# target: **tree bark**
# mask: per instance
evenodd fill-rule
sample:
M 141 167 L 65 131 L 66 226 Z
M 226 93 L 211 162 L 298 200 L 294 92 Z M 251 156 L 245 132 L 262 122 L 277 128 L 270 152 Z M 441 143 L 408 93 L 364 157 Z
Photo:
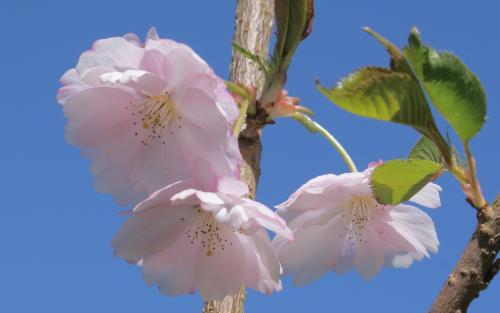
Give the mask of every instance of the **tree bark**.
M 267 57 L 274 16 L 274 0 L 238 0 L 235 21 L 235 31 L 232 40 L 255 54 Z M 247 116 L 246 125 L 239 137 L 239 145 L 244 161 L 241 171 L 241 178 L 248 184 L 251 198 L 255 198 L 256 190 L 260 173 L 260 158 L 262 147 L 260 138 L 262 125 L 258 116 Z M 243 56 L 233 51 L 231 66 L 231 82 L 240 83 L 245 86 L 252 86 L 257 88 L 257 100 L 262 91 L 264 76 L 256 64 Z M 221 301 L 212 301 L 204 304 L 203 313 L 243 313 L 246 291 L 243 286 L 237 295 L 228 295 Z
M 478 210 L 477 217 L 478 224 L 473 234 L 460 259 L 445 283 L 441 291 L 430 310 L 431 313 L 463 313 L 467 312 L 468 307 L 473 300 L 479 296 L 479 292 L 487 288 L 489 283 L 500 269 L 500 259 L 496 259 L 500 248 L 500 194 L 493 205 L 482 209 Z

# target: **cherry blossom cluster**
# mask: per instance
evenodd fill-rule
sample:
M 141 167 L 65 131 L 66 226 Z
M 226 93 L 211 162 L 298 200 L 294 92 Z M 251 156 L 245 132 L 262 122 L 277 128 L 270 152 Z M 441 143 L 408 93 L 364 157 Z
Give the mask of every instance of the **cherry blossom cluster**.
M 263 204 L 248 198 L 248 187 L 240 179 L 240 167 L 243 161 L 232 128 L 240 113 L 239 107 L 226 88 L 225 82 L 188 46 L 168 39 L 160 39 L 153 28 L 143 43 L 134 33 L 96 41 L 91 49 L 82 54 L 76 66 L 65 73 L 57 97 L 68 120 L 65 133 L 68 141 L 82 149 L 84 156 L 92 160 L 91 170 L 95 177 L 95 187 L 98 191 L 111 194 L 118 204 L 135 206 L 128 212 L 129 218 L 113 239 L 115 254 L 134 264 L 141 265 L 145 281 L 158 287 L 166 295 L 190 294 L 198 290 L 206 301 L 219 300 L 238 291 L 242 285 L 268 294 L 281 289 L 281 272 L 294 273 L 296 284 L 304 284 L 331 270 L 342 272 L 353 267 L 363 276 L 369 278 L 377 274 L 382 266 L 405 267 L 437 250 L 438 242 L 432 219 L 420 209 L 406 204 L 391 206 L 378 204 L 370 190 L 369 181 L 373 166 L 364 171 L 338 175 L 330 174 L 314 178 L 301 187 L 274 212 Z M 431 183 L 409 200 L 434 209 L 440 205 L 439 186 Z M 270 116 L 274 117 L 291 115 L 297 102 L 282 91 Z M 277 234 L 272 242 L 267 230 Z

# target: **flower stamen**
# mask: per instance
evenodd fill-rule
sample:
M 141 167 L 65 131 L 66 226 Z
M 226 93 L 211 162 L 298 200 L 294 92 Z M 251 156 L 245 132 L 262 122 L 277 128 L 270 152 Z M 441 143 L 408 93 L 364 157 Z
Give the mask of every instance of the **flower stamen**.
M 140 126 L 134 133 L 135 136 L 143 135 L 143 140 L 140 142 L 146 146 L 154 139 L 161 140 L 162 144 L 165 144 L 168 136 L 174 134 L 176 128 L 182 128 L 179 122 L 182 118 L 176 110 L 176 105 L 171 99 L 167 91 L 166 93 L 156 96 L 151 96 L 147 98 L 142 102 L 136 104 L 136 103 L 129 102 L 132 108 L 131 116 L 133 117 L 135 127 Z M 126 106 L 124 110 L 128 110 L 128 106 Z
M 372 197 L 355 197 L 345 208 L 342 216 L 345 220 L 347 234 L 347 238 L 353 243 L 357 242 L 361 243 L 363 242 L 367 243 L 369 239 L 364 237 L 365 225 L 368 222 L 373 221 L 382 206 L 376 202 Z
M 194 224 L 192 228 L 187 230 L 185 234 L 191 245 L 197 242 L 207 251 L 206 254 L 208 256 L 212 256 L 217 249 L 221 250 L 225 250 L 226 245 L 232 245 L 232 242 L 225 238 L 222 229 L 221 225 L 216 222 L 212 213 L 207 213 L 198 208 L 197 213 L 204 215 L 197 218 L 198 223 Z

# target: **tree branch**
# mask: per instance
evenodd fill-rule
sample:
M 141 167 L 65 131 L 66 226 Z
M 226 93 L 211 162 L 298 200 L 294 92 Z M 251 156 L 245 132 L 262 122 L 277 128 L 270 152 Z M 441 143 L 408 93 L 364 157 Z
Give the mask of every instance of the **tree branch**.
M 266 57 L 268 56 L 269 41 L 272 31 L 272 26 L 274 15 L 274 0 L 238 0 L 235 21 L 235 31 L 233 37 L 233 41 L 255 54 Z M 261 116 L 257 115 L 247 116 L 245 128 L 239 136 L 239 143 L 240 151 L 245 162 L 241 170 L 242 179 L 248 184 L 250 191 L 250 197 L 254 198 L 260 173 L 260 157 L 262 148 L 260 136 L 263 125 Z M 257 64 L 245 57 L 233 51 L 231 67 L 231 80 L 235 83 L 240 83 L 246 86 L 253 86 L 257 88 L 257 100 L 262 91 L 264 77 Z M 205 303 L 202 313 L 243 313 L 246 292 L 243 286 L 239 293 L 233 296 L 228 295 L 221 302 L 215 301 Z
M 492 205 L 479 210 L 477 214 L 477 227 L 471 238 L 460 259 L 453 270 L 434 303 L 430 311 L 432 313 L 463 313 L 467 312 L 468 307 L 473 300 L 479 296 L 479 292 L 487 288 L 489 283 L 500 269 L 500 260 L 496 258 L 500 248 L 500 194 Z

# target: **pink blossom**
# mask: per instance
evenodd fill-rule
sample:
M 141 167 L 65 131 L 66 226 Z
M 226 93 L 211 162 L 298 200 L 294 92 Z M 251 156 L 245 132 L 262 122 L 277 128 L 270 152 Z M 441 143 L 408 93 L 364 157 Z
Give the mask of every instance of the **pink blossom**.
M 208 175 L 207 183 L 200 184 L 189 181 L 180 181 L 157 191 L 134 208 L 131 212 L 132 216 L 123 226 L 113 240 L 115 254 L 135 264 L 142 265 L 144 279 L 150 285 L 158 285 L 161 292 L 167 295 L 178 295 L 192 293 L 198 289 L 205 300 L 221 300 L 224 296 L 236 293 L 242 285 L 267 294 L 281 290 L 280 275 L 281 267 L 265 228 L 277 233 L 283 238 L 292 239 L 293 235 L 281 218 L 264 205 L 244 197 L 248 190 L 246 185 L 231 178 L 219 179 L 214 191 L 202 191 L 214 183 Z
M 273 241 L 284 269 L 285 273 L 295 273 L 294 283 L 301 285 L 308 283 L 330 270 L 342 273 L 353 267 L 364 277 L 368 279 L 376 275 L 383 266 L 408 268 L 413 261 L 428 257 L 430 252 L 436 253 L 439 245 L 433 222 L 427 214 L 414 206 L 403 204 L 393 206 L 378 204 L 371 191 L 369 183 L 372 167 L 360 173 L 349 173 L 338 175 L 330 174 L 314 178 L 301 187 L 285 202 L 278 206 L 278 214 L 284 217 L 296 238 L 292 243 L 278 235 Z M 437 184 L 429 183 L 409 201 L 431 208 L 440 207 L 439 193 L 441 189 Z
M 91 49 L 81 55 L 76 67 L 66 72 L 61 79 L 63 85 L 58 92 L 58 101 L 62 104 L 67 118 L 66 137 L 70 143 L 82 148 L 84 155 L 93 159 L 91 171 L 95 176 L 95 186 L 98 191 L 111 193 L 119 204 L 137 203 L 153 191 L 177 181 L 191 178 L 193 162 L 200 157 L 206 160 L 219 176 L 238 177 L 241 158 L 236 139 L 231 134 L 231 125 L 239 114 L 236 104 L 226 89 L 225 84 L 198 55 L 187 46 L 168 39 L 159 39 L 153 28 L 144 44 L 133 34 L 96 41 Z

